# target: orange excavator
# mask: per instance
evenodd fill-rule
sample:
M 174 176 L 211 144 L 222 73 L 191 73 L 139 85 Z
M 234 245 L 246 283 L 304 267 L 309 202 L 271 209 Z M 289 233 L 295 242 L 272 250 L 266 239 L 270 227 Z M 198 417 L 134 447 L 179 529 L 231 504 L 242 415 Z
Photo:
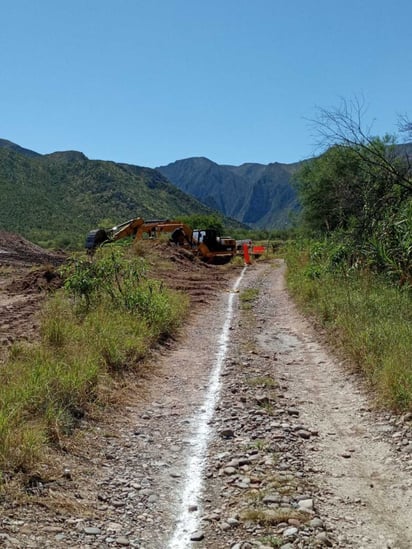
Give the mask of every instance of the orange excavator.
M 144 220 L 141 218 L 137 218 L 130 220 L 123 223 L 110 229 L 96 229 L 89 232 L 86 238 L 85 246 L 88 253 L 92 255 L 97 248 L 105 243 L 112 242 L 131 235 L 136 235 L 138 229 L 144 224 Z
M 137 240 L 143 239 L 145 234 L 147 234 L 148 238 L 158 238 L 163 233 L 171 233 L 170 241 L 177 245 L 181 245 L 187 247 L 192 247 L 193 243 L 192 234 L 192 229 L 186 224 L 178 220 L 149 220 L 140 225 L 136 233 L 135 238 Z
M 194 231 L 186 224 L 178 220 L 155 220 L 145 221 L 141 218 L 136 218 L 109 229 L 99 229 L 89 232 L 86 239 L 86 249 L 89 254 L 93 254 L 96 248 L 103 245 L 129 236 L 133 236 L 135 240 L 143 239 L 146 234 L 148 238 L 158 238 L 161 233 L 171 233 L 170 242 L 177 246 L 181 246 L 192 251 L 196 255 L 205 262 L 215 264 L 222 264 L 227 263 L 236 255 L 236 241 L 230 237 L 220 237 L 216 230 L 212 229 L 198 229 Z

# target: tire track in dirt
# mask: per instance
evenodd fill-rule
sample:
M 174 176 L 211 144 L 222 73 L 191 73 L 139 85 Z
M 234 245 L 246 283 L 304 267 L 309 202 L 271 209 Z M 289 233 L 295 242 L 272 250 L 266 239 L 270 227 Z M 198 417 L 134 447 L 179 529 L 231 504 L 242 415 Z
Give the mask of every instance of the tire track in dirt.
M 357 376 L 352 374 L 320 344 L 314 328 L 298 314 L 295 307 L 281 286 L 271 283 L 269 278 L 263 285 L 272 303 L 276 303 L 277 313 L 271 317 L 269 307 L 263 311 L 267 323 L 273 320 L 272 326 L 278 331 L 277 340 L 269 342 L 267 333 L 259 338 L 264 350 L 282 350 L 284 358 L 283 364 L 277 361 L 277 371 L 287 375 L 288 383 L 287 395 L 297 403 L 302 419 L 320 431 L 313 449 L 306 456 L 309 467 L 318 472 L 313 475 L 313 480 L 319 487 L 319 509 L 336 531 L 343 530 L 350 546 L 356 547 L 409 549 L 412 545 L 412 460 L 403 461 L 395 452 L 390 439 L 383 439 L 378 415 L 372 412 L 368 399 Z

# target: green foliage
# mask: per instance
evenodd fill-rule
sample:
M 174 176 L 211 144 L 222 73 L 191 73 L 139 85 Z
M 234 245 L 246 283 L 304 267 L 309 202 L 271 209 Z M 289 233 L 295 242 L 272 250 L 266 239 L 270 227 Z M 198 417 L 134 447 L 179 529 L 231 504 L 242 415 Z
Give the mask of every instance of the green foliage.
M 259 290 L 255 288 L 247 288 L 249 289 L 245 289 L 239 296 L 239 298 L 241 305 L 242 309 L 247 310 L 252 308 L 253 303 L 257 298 L 259 294 Z
M 375 268 L 379 272 L 386 272 L 395 281 L 401 284 L 407 284 L 412 285 L 412 198 L 403 203 L 398 211 L 388 215 L 377 223 L 374 232 L 370 238 L 363 243 L 363 256 L 368 259 L 370 265 Z
M 334 234 L 334 240 L 343 239 L 346 247 L 351 249 L 351 253 L 346 255 L 345 260 L 350 254 L 353 264 L 380 272 L 386 272 L 397 282 L 412 283 L 412 179 L 408 179 L 409 167 L 406 161 L 393 153 L 393 139 L 388 136 L 383 139 L 375 138 L 362 145 L 337 145 L 331 148 L 323 155 L 304 164 L 296 176 L 296 184 L 302 206 L 302 220 L 305 228 L 312 234 Z
M 276 241 L 282 241 L 286 240 L 290 238 L 294 235 L 295 229 L 291 228 L 287 229 L 270 230 L 266 229 L 236 229 L 230 232 L 235 239 L 240 240 L 249 239 L 253 241 L 271 242 Z
M 346 227 L 350 224 L 352 216 L 357 214 L 361 210 L 360 197 L 358 193 L 359 187 L 360 160 L 351 148 L 336 146 L 330 149 L 323 155 L 304 164 L 295 177 L 296 184 L 303 210 L 303 220 L 310 230 L 317 231 L 329 231 L 339 228 Z
M 64 287 L 80 308 L 87 311 L 97 304 L 109 302 L 111 306 L 130 314 L 136 315 L 158 331 L 157 335 L 170 333 L 173 328 L 173 301 L 172 293 L 159 281 L 148 279 L 146 265 L 143 259 L 139 257 L 127 257 L 118 249 L 105 250 L 101 249 L 98 257 L 92 261 L 81 259 L 76 259 L 70 263 L 64 269 L 65 282 Z
M 46 248 L 83 249 L 87 232 L 99 226 L 112 226 L 116 223 L 139 216 L 146 219 L 161 218 L 173 218 L 194 213 L 209 215 L 212 211 L 173 186 L 159 173 L 151 169 L 88 159 L 79 153 L 64 153 L 32 157 L 26 157 L 14 151 L 0 147 L 0 229 L 18 233 Z
M 288 277 L 288 285 L 297 300 L 324 325 L 333 337 L 334 344 L 339 344 L 352 360 L 363 372 L 387 406 L 402 410 L 412 410 L 412 292 L 406 287 L 394 287 L 384 279 L 347 262 L 350 248 L 326 239 L 320 242 L 299 240 L 287 249 Z
M 76 258 L 63 270 L 66 278 L 65 289 L 49 300 L 42 315 L 41 342 L 27 347 L 14 345 L 7 363 L 0 371 L 0 471 L 28 470 L 36 463 L 46 443 L 59 443 L 76 425 L 92 405 L 103 402 L 102 397 L 110 384 L 110 373 L 119 375 L 126 370 L 138 370 L 151 345 L 163 337 L 175 332 L 184 316 L 188 304 L 186 299 L 147 277 L 145 264 L 141 259 L 121 256 L 120 251 L 102 250 L 94 262 Z
M 214 229 L 220 234 L 222 235 L 224 231 L 224 227 L 223 220 L 222 216 L 215 214 L 211 214 L 207 215 L 203 214 L 192 214 L 192 215 L 180 217 L 180 220 L 188 225 L 193 229 L 203 229 L 207 228 Z
M 284 545 L 284 539 L 278 536 L 270 535 L 266 535 L 268 536 L 264 536 L 259 539 L 260 543 L 267 547 L 278 548 Z
M 101 250 L 95 260 L 81 258 L 72 259 L 62 270 L 65 280 L 64 287 L 72 297 L 89 307 L 92 303 L 100 300 L 104 297 L 109 298 L 116 305 L 120 305 L 129 309 L 133 308 L 132 304 L 136 290 L 141 288 L 140 284 L 142 280 L 146 279 L 146 265 L 141 258 L 128 259 L 123 256 L 120 249 L 112 249 L 109 251 Z

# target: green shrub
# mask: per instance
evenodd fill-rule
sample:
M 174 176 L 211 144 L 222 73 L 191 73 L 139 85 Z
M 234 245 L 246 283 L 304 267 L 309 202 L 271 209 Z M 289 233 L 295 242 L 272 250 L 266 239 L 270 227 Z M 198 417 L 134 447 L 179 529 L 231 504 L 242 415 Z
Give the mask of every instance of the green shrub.
M 100 398 L 110 372 L 118 375 L 125 370 L 138 369 L 149 348 L 161 337 L 172 334 L 178 327 L 187 309 L 188 300 L 183 296 L 169 290 L 160 283 L 147 278 L 145 264 L 141 259 L 123 257 L 119 252 L 106 251 L 94 261 L 75 259 L 64 269 L 65 289 L 48 300 L 43 312 L 41 326 L 41 342 L 30 345 L 16 345 L 12 348 L 7 365 L 0 370 L 0 471 L 29 470 L 37 461 L 46 442 L 60 443 L 62 437 L 70 433 L 77 423 Z
M 292 293 L 305 310 L 316 317 L 330 333 L 334 340 L 363 372 L 378 394 L 383 403 L 393 408 L 405 410 L 412 408 L 412 292 L 406 287 L 397 287 L 392 285 L 385 279 L 365 270 L 353 269 L 346 263 L 345 268 L 336 270 L 329 267 L 333 263 L 335 246 L 328 247 L 324 242 L 314 244 L 308 241 L 302 241 L 290 246 L 287 251 L 288 277 L 288 285 Z M 346 260 L 342 259 L 344 265 Z

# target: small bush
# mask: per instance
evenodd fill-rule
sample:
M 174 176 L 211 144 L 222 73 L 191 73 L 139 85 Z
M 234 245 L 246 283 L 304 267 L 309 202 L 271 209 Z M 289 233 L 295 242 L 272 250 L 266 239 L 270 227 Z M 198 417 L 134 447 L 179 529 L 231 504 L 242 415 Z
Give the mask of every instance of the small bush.
M 256 300 L 259 295 L 259 290 L 255 288 L 249 288 L 245 290 L 239 295 L 239 299 L 241 304 L 242 309 L 247 310 L 247 309 L 251 309 L 254 301 Z

